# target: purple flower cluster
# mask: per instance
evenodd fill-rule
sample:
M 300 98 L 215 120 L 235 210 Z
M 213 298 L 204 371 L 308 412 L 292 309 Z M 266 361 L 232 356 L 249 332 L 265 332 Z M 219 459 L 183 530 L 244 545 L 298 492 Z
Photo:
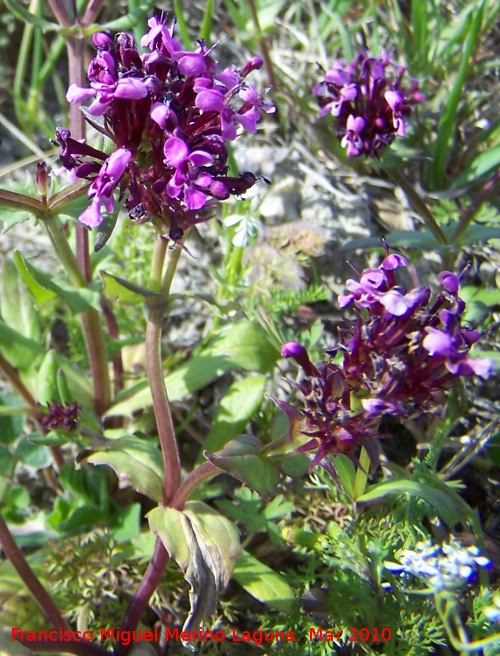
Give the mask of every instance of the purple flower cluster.
M 348 65 L 339 60 L 325 75 L 325 79 L 313 88 L 313 93 L 318 99 L 321 106 L 320 117 L 330 114 L 334 117 L 338 135 L 341 139 L 341 146 L 347 149 L 347 155 L 352 158 L 363 154 L 373 157 L 378 157 L 379 151 L 393 142 L 396 137 L 404 137 L 406 133 L 406 120 L 412 110 L 412 106 L 420 102 L 424 99 L 416 81 L 412 80 L 409 87 L 403 86 L 402 80 L 406 68 L 396 66 L 390 61 L 387 53 L 378 58 L 369 57 L 366 53 L 361 53 Z
M 64 429 L 68 431 L 74 431 L 77 427 L 78 421 L 81 411 L 80 406 L 75 402 L 71 404 L 66 404 L 64 405 L 54 402 L 48 406 L 47 412 L 41 413 L 40 422 L 44 429 L 48 431 L 58 429 Z
M 148 33 L 141 39 L 141 46 L 150 50 L 140 55 L 131 33 L 119 33 L 114 40 L 102 32 L 94 34 L 92 40 L 97 52 L 88 69 L 89 88 L 71 84 L 67 94 L 67 100 L 78 104 L 92 98 L 87 119 L 115 144 L 113 152 L 109 155 L 72 138 L 68 130 L 60 127 L 55 134 L 61 147 L 60 158 L 64 166 L 78 177 L 93 180 L 88 194 L 92 204 L 78 217 L 84 224 L 93 227 L 103 222 L 102 207 L 109 213 L 113 210 L 115 189 L 122 196 L 129 190 L 125 202 L 130 218 L 141 221 L 154 218 L 168 225 L 170 238 L 180 239 L 185 228 L 200 220 L 199 212 L 208 206 L 211 199 L 223 200 L 234 194 L 242 194 L 257 182 L 253 173 L 245 173 L 237 177 L 228 177 L 226 142 L 236 139 L 239 128 L 254 134 L 261 111 L 274 112 L 274 106 L 264 101 L 256 89 L 245 81 L 246 75 L 262 66 L 262 61 L 256 56 L 239 69 L 234 67 L 219 70 L 209 48 L 200 40 L 198 52 L 185 51 L 161 19 L 150 18 Z M 102 117 L 102 127 L 91 118 Z
M 451 387 L 457 376 L 488 375 L 492 362 L 484 358 L 471 358 L 468 354 L 471 347 L 481 336 L 481 332 L 460 326 L 466 303 L 458 296 L 459 276 L 445 270 L 437 277 L 443 289 L 431 300 L 431 290 L 427 285 L 408 291 L 396 285 L 395 270 L 407 264 L 402 256 L 388 253 L 379 267 L 365 270 L 359 275 L 359 280 L 347 280 L 348 293 L 339 297 L 340 307 L 355 306 L 355 318 L 348 327 L 339 329 L 339 342 L 326 352 L 330 359 L 315 366 L 311 362 L 305 348 L 297 342 L 290 342 L 282 346 L 282 356 L 296 360 L 306 375 L 297 386 L 305 398 L 305 409 L 300 413 L 282 400 L 276 402 L 288 415 L 293 437 L 301 434 L 312 438 L 300 450 L 315 450 L 314 464 L 320 462 L 327 453 L 351 453 L 365 438 L 379 437 L 380 416 L 387 414 L 402 418 L 439 410 L 443 404 L 445 391 Z M 341 357 L 342 365 L 334 364 L 337 356 Z

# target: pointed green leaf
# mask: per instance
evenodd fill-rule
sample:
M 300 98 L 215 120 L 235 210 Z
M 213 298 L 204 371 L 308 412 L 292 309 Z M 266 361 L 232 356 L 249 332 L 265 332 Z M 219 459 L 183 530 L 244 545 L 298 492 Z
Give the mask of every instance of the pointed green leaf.
M 356 470 L 352 461 L 344 454 L 340 454 L 331 460 L 346 492 L 353 500 L 355 497 L 355 490 Z
M 399 480 L 399 479 L 374 485 L 368 489 L 368 491 L 357 499 L 358 503 L 367 502 L 394 495 L 407 494 L 423 499 L 433 507 L 441 518 L 447 525 L 451 526 L 457 523 L 461 520 L 462 516 L 461 512 L 451 494 L 444 494 L 442 488 L 436 488 L 428 481 L 423 482 L 412 480 Z
M 273 491 L 280 480 L 280 473 L 277 464 L 266 457 L 259 455 L 263 445 L 257 438 L 249 435 L 240 435 L 229 442 L 222 450 L 215 453 L 204 452 L 204 456 L 215 465 L 233 476 L 262 495 Z
M 26 23 L 45 32 L 50 31 L 59 31 L 62 29 L 58 24 L 47 21 L 36 14 L 34 14 L 29 11 L 20 3 L 15 0 L 4 0 L 7 7 L 14 15 L 24 23 Z
M 451 186 L 452 189 L 456 189 L 469 184 L 475 181 L 480 177 L 491 171 L 496 170 L 500 165 L 500 144 L 489 148 L 478 155 L 467 168 L 467 169 L 456 178 Z
M 267 379 L 264 375 L 235 381 L 229 388 L 219 404 L 213 425 L 204 443 L 204 449 L 212 452 L 220 449 L 235 436 L 245 429 L 248 423 L 256 414 L 262 403 L 264 389 Z
M 354 494 L 353 499 L 355 500 L 363 494 L 366 488 L 366 484 L 368 479 L 368 473 L 370 470 L 371 461 L 366 450 L 363 446 L 359 458 L 359 466 L 357 467 L 355 480 L 354 483 Z
M 162 296 L 144 287 L 139 286 L 124 279 L 110 274 L 104 271 L 100 271 L 100 274 L 104 281 L 107 295 L 113 297 L 117 297 L 120 302 L 132 304 L 141 304 L 145 302 L 145 298 L 153 296 L 161 297 Z
M 40 287 L 44 290 L 41 295 L 47 297 L 47 292 L 51 292 L 65 301 L 73 314 L 77 314 L 92 309 L 100 310 L 100 296 L 99 292 L 91 289 L 67 289 L 58 284 L 54 283 L 49 275 L 33 266 L 20 254 L 19 258 L 23 263 L 21 274 L 38 302 L 37 294 L 40 295 Z
M 292 612 L 296 604 L 296 599 L 292 589 L 283 576 L 267 566 L 245 551 L 238 559 L 234 568 L 233 577 L 249 594 L 259 601 L 274 609 L 287 613 Z
M 8 290 L 8 293 L 3 293 L 0 299 L 0 312 L 3 319 L 9 326 L 25 337 L 38 341 L 40 334 L 40 329 L 38 317 L 38 313 L 35 309 L 33 299 L 27 289 L 22 277 L 14 263 L 9 259 L 6 258 L 3 262 L 2 269 L 2 278 L 0 287 L 4 290 Z
M 120 480 L 131 486 L 139 492 L 158 502 L 162 501 L 163 479 L 163 463 L 161 454 L 156 444 L 134 436 L 130 436 L 110 441 L 108 450 L 95 452 L 85 460 L 95 465 L 108 465 L 113 469 Z
M 39 307 L 51 299 L 56 297 L 56 293 L 44 287 L 35 280 L 30 273 L 26 265 L 26 261 L 23 255 L 18 250 L 14 254 L 14 259 L 21 275 Z

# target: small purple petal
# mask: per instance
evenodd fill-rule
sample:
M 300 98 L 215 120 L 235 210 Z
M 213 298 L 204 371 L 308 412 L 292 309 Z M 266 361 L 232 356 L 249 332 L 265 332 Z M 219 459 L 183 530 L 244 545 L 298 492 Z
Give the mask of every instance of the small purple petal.
M 438 282 L 442 285 L 444 289 L 450 293 L 457 293 L 459 289 L 459 279 L 457 275 L 451 272 L 447 271 L 442 271 L 438 276 Z
M 426 327 L 425 329 L 428 334 L 424 339 L 422 343 L 423 347 L 432 355 L 440 355 L 447 356 L 452 350 L 452 339 L 450 335 L 432 327 Z
M 392 289 L 382 295 L 378 299 L 379 301 L 390 314 L 397 316 L 401 316 L 407 312 L 408 308 L 408 304 L 406 300 L 401 293 L 394 289 Z
M 68 89 L 66 96 L 67 102 L 77 103 L 81 103 L 91 97 L 96 96 L 96 90 L 91 88 L 85 88 L 73 83 Z
M 407 260 L 402 256 L 394 253 L 395 254 L 390 254 L 385 257 L 381 265 L 382 268 L 386 270 L 394 270 L 401 266 L 406 267 L 408 264 Z
M 143 81 L 136 78 L 120 78 L 118 81 L 114 95 L 115 98 L 134 100 L 138 100 L 144 98 L 148 95 L 148 90 L 147 86 Z
M 100 203 L 94 200 L 79 216 L 79 221 L 84 224 L 90 227 L 97 227 L 102 222 L 103 218 L 100 211 Z
M 165 142 L 164 150 L 165 158 L 165 163 L 169 166 L 177 167 L 183 164 L 189 156 L 189 149 L 186 143 L 181 139 L 176 137 L 172 137 Z

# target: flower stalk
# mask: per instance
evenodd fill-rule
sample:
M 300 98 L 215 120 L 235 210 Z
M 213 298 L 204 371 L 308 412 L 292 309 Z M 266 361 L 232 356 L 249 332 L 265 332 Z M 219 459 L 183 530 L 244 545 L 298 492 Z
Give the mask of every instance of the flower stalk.
M 146 364 L 148 379 L 150 387 L 165 471 L 163 497 L 163 502 L 167 505 L 174 496 L 180 486 L 181 476 L 181 468 L 179 451 L 167 392 L 164 381 L 161 351 L 161 339 L 163 322 L 167 306 L 167 295 L 148 297 L 148 319 L 146 333 Z M 150 286 L 155 291 L 160 291 L 162 287 L 163 270 L 168 242 L 159 235 L 156 239 L 150 273 Z M 171 265 L 167 268 L 166 283 L 169 287 L 179 256 L 180 250 L 177 246 L 174 253 L 178 252 Z

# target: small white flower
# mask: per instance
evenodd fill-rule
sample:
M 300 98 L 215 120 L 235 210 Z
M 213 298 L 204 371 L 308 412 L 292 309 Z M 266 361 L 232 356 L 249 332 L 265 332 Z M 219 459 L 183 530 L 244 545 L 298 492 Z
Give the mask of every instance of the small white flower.
M 232 239 L 232 244 L 237 247 L 247 247 L 249 240 L 255 238 L 262 230 L 260 222 L 255 216 L 247 216 L 239 214 L 234 214 L 224 218 L 224 224 L 228 227 L 236 226 L 235 234 Z

